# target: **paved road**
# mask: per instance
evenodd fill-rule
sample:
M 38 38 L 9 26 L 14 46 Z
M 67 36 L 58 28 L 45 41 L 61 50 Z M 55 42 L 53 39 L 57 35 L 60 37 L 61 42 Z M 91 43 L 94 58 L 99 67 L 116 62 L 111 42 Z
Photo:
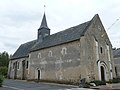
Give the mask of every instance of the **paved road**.
M 0 90 L 94 90 L 92 89 L 78 88 L 76 87 L 78 86 L 74 86 L 66 85 L 58 84 L 44 83 L 39 83 L 29 82 L 21 80 L 14 80 L 8 79 L 4 81 L 3 86 L 4 87 L 0 87 Z M 120 83 L 116 83 L 118 84 L 113 84 L 109 86 L 110 85 L 106 85 L 94 87 L 91 88 L 99 88 L 99 90 L 120 90 Z
M 9 79 L 11 80 L 5 80 L 3 84 L 3 86 L 4 87 L 0 88 L 0 90 L 86 90 L 86 89 L 77 89 L 77 87 L 73 86 L 55 84 L 41 83 L 28 82 L 20 80 L 13 80 Z M 87 90 L 90 90 L 88 88 Z

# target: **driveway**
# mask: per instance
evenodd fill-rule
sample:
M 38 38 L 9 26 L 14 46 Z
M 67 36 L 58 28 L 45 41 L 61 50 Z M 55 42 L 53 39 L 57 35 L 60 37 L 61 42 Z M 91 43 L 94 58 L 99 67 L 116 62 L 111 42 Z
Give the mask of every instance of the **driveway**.
M 77 86 L 67 85 L 58 84 L 46 83 L 39 83 L 29 82 L 21 80 L 14 80 L 8 79 L 4 81 L 3 85 L 4 86 L 0 88 L 0 90 L 90 90 L 92 89 L 87 89 L 77 88 Z
M 40 83 L 28 82 L 25 80 L 18 80 L 6 79 L 3 84 L 3 87 L 0 87 L 0 90 L 95 90 L 97 89 L 92 89 L 78 88 L 78 86 L 66 85 L 61 84 L 47 83 Z M 93 88 L 100 88 L 96 90 L 120 90 L 120 83 L 116 83 L 118 84 L 106 85 L 94 87 L 90 87 Z

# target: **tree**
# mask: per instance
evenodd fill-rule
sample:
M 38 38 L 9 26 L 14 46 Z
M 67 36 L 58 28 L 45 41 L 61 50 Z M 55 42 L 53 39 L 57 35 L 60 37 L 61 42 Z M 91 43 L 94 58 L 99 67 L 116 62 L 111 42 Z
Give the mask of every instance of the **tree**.
M 6 66 L 2 66 L 1 68 L 0 66 L 0 75 L 4 75 L 2 76 L 7 77 L 8 68 Z
M 8 67 L 9 61 L 9 54 L 8 53 L 4 51 L 3 53 L 0 53 L 0 67 L 3 66 L 4 66 Z
M 4 51 L 5 52 L 0 53 L 0 75 L 2 75 L 6 77 L 7 77 L 7 74 L 9 61 L 10 58 L 8 53 Z

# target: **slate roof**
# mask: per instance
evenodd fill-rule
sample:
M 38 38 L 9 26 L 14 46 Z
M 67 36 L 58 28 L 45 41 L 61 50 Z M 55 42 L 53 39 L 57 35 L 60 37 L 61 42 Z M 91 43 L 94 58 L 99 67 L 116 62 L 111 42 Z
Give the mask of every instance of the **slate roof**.
M 116 57 L 120 56 L 120 49 L 117 49 L 112 51 L 114 57 Z
M 20 46 L 14 54 L 11 59 L 11 60 L 14 59 L 20 58 L 27 57 L 29 52 L 30 52 L 31 48 L 36 42 L 36 40 L 34 40 L 29 42 L 28 42 L 20 45 Z
M 37 42 L 32 48 L 31 51 L 34 51 L 40 49 L 49 47 L 61 44 L 72 41 L 79 39 L 80 39 L 81 36 L 84 35 L 84 34 L 87 29 L 88 24 L 89 26 L 90 21 L 83 23 L 74 27 L 72 27 L 63 31 L 59 32 L 55 34 L 53 34 L 44 38 L 45 39 L 41 42 Z
M 44 28 L 48 28 L 49 29 L 47 24 L 46 17 L 45 12 L 42 20 L 41 25 L 39 29 Z
M 69 42 L 80 39 L 81 36 L 83 36 L 87 29 L 90 24 L 91 24 L 92 20 L 87 22 L 86 22 L 76 26 L 70 28 L 63 31 L 59 32 L 55 34 L 50 35 L 45 37 L 42 42 L 39 42 L 39 40 L 34 40 L 21 45 L 14 54 L 11 59 L 12 60 L 20 58 L 23 58 L 28 56 L 29 52 L 31 52 L 45 48 L 51 47 L 57 45 Z M 48 28 L 46 20 L 46 17 L 44 13 L 43 19 L 41 25 L 39 29 L 45 27 L 43 28 Z M 94 17 L 98 16 L 98 15 L 97 13 Z

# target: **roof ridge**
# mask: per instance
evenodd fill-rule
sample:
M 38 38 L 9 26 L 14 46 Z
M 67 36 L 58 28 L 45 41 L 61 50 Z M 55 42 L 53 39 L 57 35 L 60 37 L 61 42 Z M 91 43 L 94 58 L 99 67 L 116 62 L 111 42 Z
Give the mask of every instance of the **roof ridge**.
M 22 45 L 30 43 L 37 41 L 36 39 L 34 40 L 33 40 L 20 44 Z

